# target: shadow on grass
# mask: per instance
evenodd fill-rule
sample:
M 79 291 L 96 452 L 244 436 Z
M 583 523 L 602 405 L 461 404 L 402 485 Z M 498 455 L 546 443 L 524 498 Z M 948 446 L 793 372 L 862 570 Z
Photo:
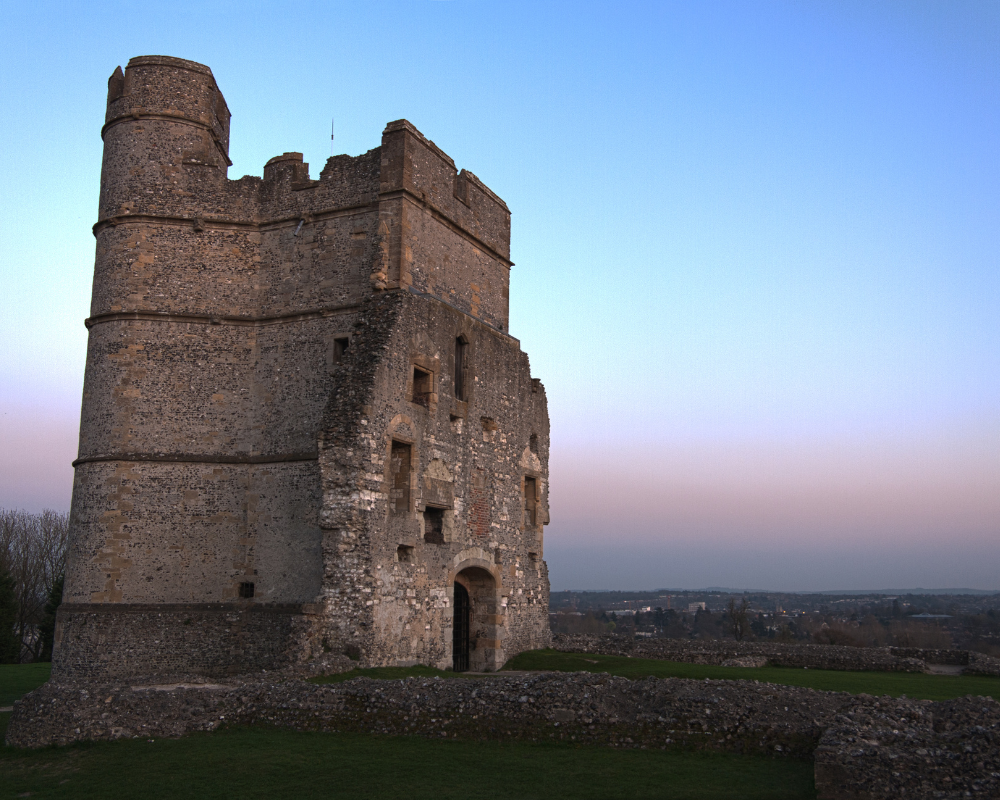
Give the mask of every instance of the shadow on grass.
M 397 680 L 412 677 L 435 678 L 450 679 L 467 677 L 466 673 L 458 673 L 451 671 L 445 671 L 430 667 L 419 665 L 407 667 L 358 668 L 345 672 L 309 678 L 309 682 L 321 684 L 338 683 L 350 680 L 359 677 L 388 680 Z
M 771 667 L 755 668 L 725 667 L 619 656 L 563 652 L 552 650 L 539 650 L 522 653 L 509 661 L 503 670 L 536 670 L 604 672 L 632 679 L 676 677 L 703 680 L 707 678 L 731 680 L 743 679 L 830 691 L 840 691 L 855 694 L 889 695 L 932 700 L 944 700 L 971 695 L 1000 698 L 1000 678 L 981 676 L 953 676 L 916 673 L 858 672 Z
M 0 749 L 0 798 L 40 794 L 52 798 L 167 798 L 191 796 L 202 798 L 426 798 L 436 800 L 487 798 L 491 800 L 655 798 L 662 800 L 789 800 L 815 797 L 812 762 L 713 754 L 631 750 L 513 742 L 436 741 L 419 738 L 295 732 L 263 728 L 236 728 L 170 740 L 128 740 L 32 751 Z

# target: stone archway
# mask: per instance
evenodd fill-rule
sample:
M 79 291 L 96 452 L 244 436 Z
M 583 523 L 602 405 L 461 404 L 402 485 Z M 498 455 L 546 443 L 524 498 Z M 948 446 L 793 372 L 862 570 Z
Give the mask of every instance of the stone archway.
M 473 566 L 459 571 L 454 578 L 453 613 L 453 668 L 458 671 L 492 672 L 497 670 L 504 664 L 503 652 L 501 648 L 500 617 L 498 613 L 499 602 L 497 582 L 490 570 Z

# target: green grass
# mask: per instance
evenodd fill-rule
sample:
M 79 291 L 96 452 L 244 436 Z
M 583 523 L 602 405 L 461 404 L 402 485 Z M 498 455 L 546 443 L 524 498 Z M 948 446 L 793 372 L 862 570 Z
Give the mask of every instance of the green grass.
M 31 664 L 0 665 L 0 707 L 10 706 L 20 697 L 45 683 L 49 678 L 51 670 L 51 663 L 33 663 Z M 3 740 L 11 713 L 0 713 L 0 743 Z
M 723 667 L 648 659 L 592 654 L 568 653 L 551 650 L 538 650 L 520 654 L 507 663 L 504 669 L 605 672 L 632 679 L 651 677 L 677 677 L 703 680 L 707 678 L 732 680 L 745 679 L 831 691 L 841 691 L 855 694 L 866 693 L 878 696 L 886 695 L 935 700 L 944 700 L 970 695 L 979 695 L 1000 698 L 1000 678 L 980 676 L 953 676 L 916 673 L 856 672 L 771 667 L 755 668 Z
M 51 670 L 51 663 L 33 663 L 31 664 L 16 664 L 0 665 L 0 707 L 10 706 L 23 695 L 48 681 Z
M 373 798 L 529 800 L 643 798 L 703 800 L 786 800 L 815 798 L 812 762 L 727 755 L 621 750 L 553 744 L 435 741 L 418 738 L 296 732 L 261 728 L 242 728 L 188 736 L 177 740 L 128 740 L 32 751 L 0 749 L 0 798 L 26 796 L 52 798 L 144 798 Z

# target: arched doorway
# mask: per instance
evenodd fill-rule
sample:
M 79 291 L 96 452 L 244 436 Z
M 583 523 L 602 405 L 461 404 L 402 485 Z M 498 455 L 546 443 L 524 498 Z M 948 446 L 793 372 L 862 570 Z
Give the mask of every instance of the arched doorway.
M 468 567 L 457 574 L 454 581 L 453 652 L 453 669 L 457 671 L 471 670 L 478 672 L 496 671 L 503 664 L 503 658 L 498 610 L 497 583 L 491 572 L 480 567 Z

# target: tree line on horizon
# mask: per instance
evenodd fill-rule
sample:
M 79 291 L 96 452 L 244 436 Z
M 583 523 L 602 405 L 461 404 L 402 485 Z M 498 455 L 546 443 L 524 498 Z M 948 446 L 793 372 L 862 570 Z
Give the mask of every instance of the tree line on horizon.
M 0 664 L 51 661 L 56 610 L 61 602 L 68 542 L 69 514 L 46 510 L 36 514 L 21 510 L 0 508 Z
M 678 639 L 794 642 L 869 647 L 893 646 L 948 649 L 954 646 L 953 635 L 959 627 L 969 635 L 962 636 L 961 647 L 1000 657 L 996 634 L 1000 629 L 1000 613 L 991 611 L 984 615 L 963 615 L 956 617 L 954 631 L 938 623 L 914 620 L 890 611 L 884 618 L 873 614 L 857 615 L 844 619 L 818 613 L 805 614 L 794 618 L 782 618 L 772 614 L 752 611 L 747 600 L 731 598 L 722 610 L 702 609 L 689 613 L 658 607 L 649 611 L 613 612 L 604 609 L 579 612 L 564 609 L 549 614 L 553 633 L 580 634 L 601 634 Z

